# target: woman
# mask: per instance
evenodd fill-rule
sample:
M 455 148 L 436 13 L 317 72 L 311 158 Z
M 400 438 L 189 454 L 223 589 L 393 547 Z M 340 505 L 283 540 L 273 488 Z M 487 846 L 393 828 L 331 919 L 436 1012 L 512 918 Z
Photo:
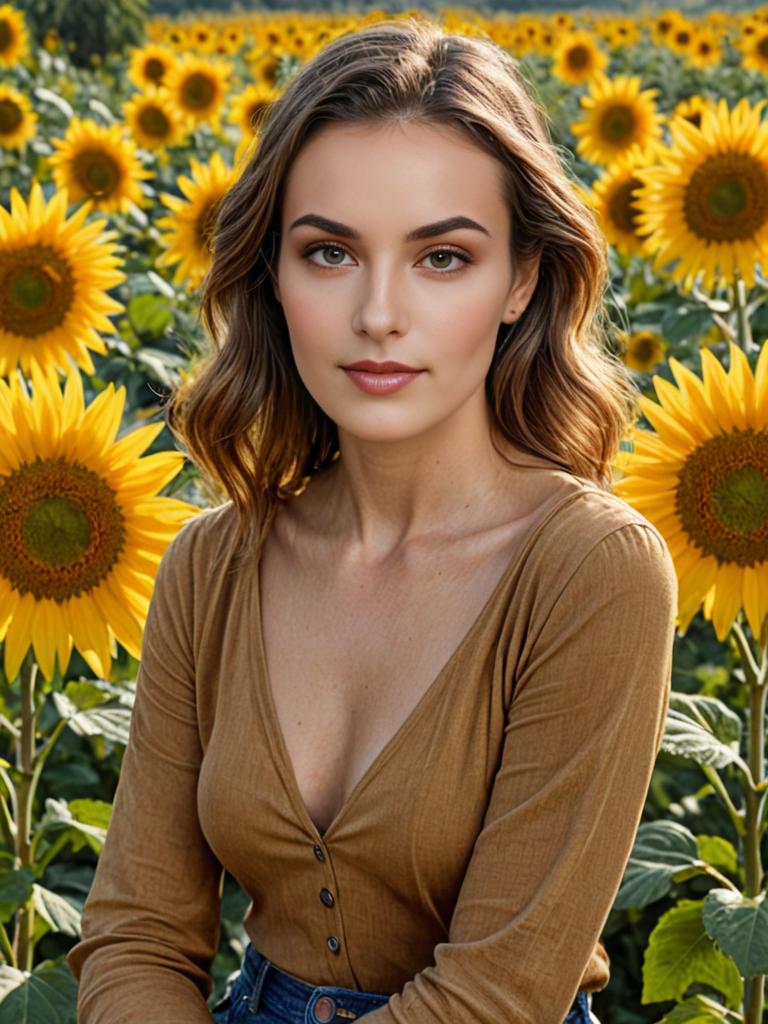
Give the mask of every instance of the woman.
M 161 560 L 145 631 L 131 727 L 107 838 L 84 911 L 81 941 L 67 955 L 79 988 L 79 1024 L 195 1024 L 210 1021 L 211 963 L 219 948 L 222 868 L 229 870 L 252 900 L 244 923 L 249 939 L 240 971 L 212 1012 L 214 1021 L 277 1024 L 370 1019 L 370 1024 L 571 1024 L 590 1021 L 590 996 L 609 982 L 609 961 L 599 937 L 621 881 L 644 805 L 668 705 L 677 588 L 671 556 L 655 526 L 610 492 L 610 464 L 635 410 L 633 384 L 600 336 L 606 251 L 594 219 L 570 183 L 510 56 L 489 40 L 452 35 L 414 18 L 375 25 L 334 40 L 300 71 L 266 115 L 257 151 L 220 207 L 201 306 L 215 351 L 174 396 L 168 421 L 202 471 L 230 497 L 184 526 Z

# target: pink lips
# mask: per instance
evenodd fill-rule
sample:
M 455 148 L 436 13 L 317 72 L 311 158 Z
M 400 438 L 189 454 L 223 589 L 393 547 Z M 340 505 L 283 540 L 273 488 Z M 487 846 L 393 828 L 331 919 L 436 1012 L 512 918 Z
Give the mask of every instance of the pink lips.
M 385 372 L 373 372 L 357 369 L 343 369 L 348 377 L 362 390 L 370 394 L 389 394 L 401 390 L 424 371 L 402 371 L 398 370 Z

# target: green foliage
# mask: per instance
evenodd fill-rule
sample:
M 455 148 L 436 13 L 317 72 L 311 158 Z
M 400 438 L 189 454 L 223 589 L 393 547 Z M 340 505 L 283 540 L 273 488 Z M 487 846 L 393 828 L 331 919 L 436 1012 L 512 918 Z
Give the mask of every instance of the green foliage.
M 121 51 L 128 46 L 140 45 L 145 39 L 145 21 L 148 14 L 149 0 L 17 0 L 17 6 L 24 12 L 29 32 L 40 46 L 47 31 L 53 29 L 57 31 L 73 63 L 80 66 L 88 66 L 100 63 L 107 55 Z

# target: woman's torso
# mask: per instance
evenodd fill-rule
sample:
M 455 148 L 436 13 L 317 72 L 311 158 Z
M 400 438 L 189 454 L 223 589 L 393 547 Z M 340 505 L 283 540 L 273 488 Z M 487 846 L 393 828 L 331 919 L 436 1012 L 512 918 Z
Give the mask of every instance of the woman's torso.
M 573 479 L 567 473 L 549 468 L 515 469 L 501 498 L 479 500 L 475 516 L 483 521 L 462 536 L 426 538 L 378 566 L 355 565 L 343 556 L 339 541 L 317 531 L 325 488 L 312 485 L 278 513 L 262 550 L 259 568 L 263 640 L 272 705 L 301 798 L 320 834 L 324 833 L 383 748 L 409 718 L 479 614 L 527 536 L 557 499 L 573 490 Z

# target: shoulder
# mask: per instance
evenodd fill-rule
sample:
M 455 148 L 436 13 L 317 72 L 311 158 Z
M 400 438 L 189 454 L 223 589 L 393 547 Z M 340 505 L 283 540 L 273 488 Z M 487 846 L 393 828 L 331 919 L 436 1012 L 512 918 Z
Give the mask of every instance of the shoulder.
M 665 539 L 656 526 L 640 512 L 617 495 L 583 479 L 574 477 L 568 484 L 565 497 L 556 503 L 545 524 L 537 553 L 538 568 L 544 589 L 554 597 L 576 580 L 583 586 L 595 587 L 616 585 L 631 579 L 634 589 L 677 591 L 677 577 L 674 563 Z
M 197 585 L 203 583 L 228 563 L 232 545 L 236 538 L 238 522 L 237 508 L 231 499 L 220 505 L 202 509 L 185 522 L 166 548 L 158 569 L 157 582 L 172 577 L 176 582 L 188 585 Z

